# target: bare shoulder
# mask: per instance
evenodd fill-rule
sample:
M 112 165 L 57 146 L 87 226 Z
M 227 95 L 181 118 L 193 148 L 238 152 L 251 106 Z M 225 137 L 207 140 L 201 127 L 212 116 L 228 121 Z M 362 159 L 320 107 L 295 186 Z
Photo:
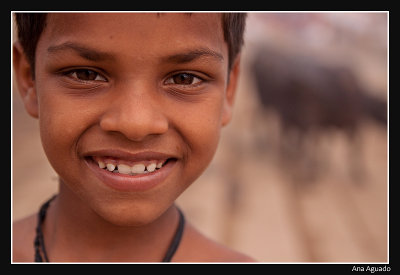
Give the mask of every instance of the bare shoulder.
M 208 238 L 188 223 L 185 226 L 185 230 L 182 239 L 182 241 L 176 253 L 174 261 L 181 262 L 257 262 L 254 259 L 242 253 L 236 251 L 214 241 Z
M 13 236 L 12 234 L 13 242 L 13 262 L 32 262 L 34 259 L 34 238 L 36 222 L 37 219 L 35 214 L 26 217 L 13 222 Z

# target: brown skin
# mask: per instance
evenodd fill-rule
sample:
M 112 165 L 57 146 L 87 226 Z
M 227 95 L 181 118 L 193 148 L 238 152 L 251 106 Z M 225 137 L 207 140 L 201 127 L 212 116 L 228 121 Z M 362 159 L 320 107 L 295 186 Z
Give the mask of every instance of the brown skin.
M 239 71 L 239 57 L 235 60 L 232 70 L 228 71 L 228 49 L 223 37 L 220 15 L 216 14 L 99 14 L 87 14 L 49 14 L 45 29 L 38 42 L 36 53 L 35 79 L 31 79 L 30 68 L 18 42 L 14 46 L 14 67 L 18 85 L 26 110 L 30 115 L 39 119 L 41 139 L 48 159 L 59 176 L 59 195 L 50 205 L 44 226 L 46 246 L 50 261 L 161 261 L 177 227 L 178 215 L 174 201 L 204 170 L 210 162 L 216 150 L 221 128 L 229 122 Z M 132 154 L 149 151 L 164 153 L 177 159 L 173 169 L 165 180 L 147 191 L 121 192 L 107 186 L 97 178 L 84 162 L 91 152 L 104 149 L 125 151 Z M 193 261 L 252 261 L 248 257 L 217 244 L 202 235 L 187 222 L 181 244 L 173 259 L 178 262 Z M 36 215 L 14 223 L 13 261 L 33 261 L 33 244 Z

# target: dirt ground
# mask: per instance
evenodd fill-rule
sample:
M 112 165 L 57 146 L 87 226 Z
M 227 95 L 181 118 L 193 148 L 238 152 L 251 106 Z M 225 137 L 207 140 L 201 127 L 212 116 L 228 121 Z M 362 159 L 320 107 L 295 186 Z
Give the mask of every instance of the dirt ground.
M 203 232 L 212 238 L 249 255 L 262 262 L 386 262 L 388 258 L 388 167 L 387 128 L 368 121 L 362 124 L 355 141 L 350 139 L 340 131 L 325 132 L 317 136 L 310 136 L 308 145 L 319 166 L 311 165 L 302 159 L 292 160 L 282 157 L 278 149 L 283 139 L 279 120 L 276 114 L 270 111 L 261 110 L 256 94 L 252 76 L 247 68 L 255 40 L 251 39 L 243 55 L 243 68 L 232 123 L 223 130 L 219 148 L 212 163 L 206 171 L 177 201 L 189 220 Z M 13 109 L 12 202 L 12 216 L 14 220 L 37 211 L 40 204 L 57 191 L 57 176 L 48 163 L 41 146 L 37 121 L 26 114 L 18 94 L 14 92 L 12 105 Z M 371 86 L 386 88 L 386 70 L 378 77 L 368 77 Z M 362 61 L 360 74 L 371 75 L 371 71 L 363 67 L 368 61 Z M 257 19 L 250 18 L 250 27 L 257 29 Z M 256 32 L 249 31 L 249 37 Z M 385 88 L 382 97 L 386 96 Z

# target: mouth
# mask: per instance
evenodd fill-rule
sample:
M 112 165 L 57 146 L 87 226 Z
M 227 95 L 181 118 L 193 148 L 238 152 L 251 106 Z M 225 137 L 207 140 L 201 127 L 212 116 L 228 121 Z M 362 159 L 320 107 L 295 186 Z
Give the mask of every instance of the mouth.
M 120 191 L 144 191 L 149 189 L 164 182 L 165 180 L 171 172 L 177 161 L 177 158 L 163 154 L 151 152 L 146 152 L 132 155 L 127 153 L 116 151 L 103 152 L 95 152 L 94 154 L 85 156 L 85 162 L 98 178 L 107 186 Z
M 142 175 L 155 172 L 160 169 L 166 164 L 170 161 L 174 161 L 172 158 L 159 160 L 150 160 L 142 161 L 130 162 L 126 160 L 115 159 L 108 157 L 92 157 L 92 160 L 97 163 L 98 167 L 113 173 L 115 173 L 133 176 Z

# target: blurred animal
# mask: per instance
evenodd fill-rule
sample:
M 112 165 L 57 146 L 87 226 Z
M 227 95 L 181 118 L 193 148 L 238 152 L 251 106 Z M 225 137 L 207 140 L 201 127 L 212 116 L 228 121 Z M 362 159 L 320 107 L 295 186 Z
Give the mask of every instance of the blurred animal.
M 379 125 L 386 127 L 386 101 L 373 96 L 362 88 L 351 70 L 345 67 L 330 67 L 317 62 L 314 58 L 285 54 L 266 48 L 257 52 L 251 65 L 251 70 L 253 74 L 261 106 L 265 109 L 274 110 L 278 115 L 281 124 L 282 154 L 289 160 L 296 161 L 300 158 L 305 159 L 304 145 L 307 139 L 314 138 L 331 130 L 339 130 L 346 134 L 350 140 L 354 140 L 361 125 L 367 120 L 373 120 Z M 316 163 L 308 163 L 310 171 L 317 171 Z M 307 172 L 309 176 L 313 176 L 313 172 Z

